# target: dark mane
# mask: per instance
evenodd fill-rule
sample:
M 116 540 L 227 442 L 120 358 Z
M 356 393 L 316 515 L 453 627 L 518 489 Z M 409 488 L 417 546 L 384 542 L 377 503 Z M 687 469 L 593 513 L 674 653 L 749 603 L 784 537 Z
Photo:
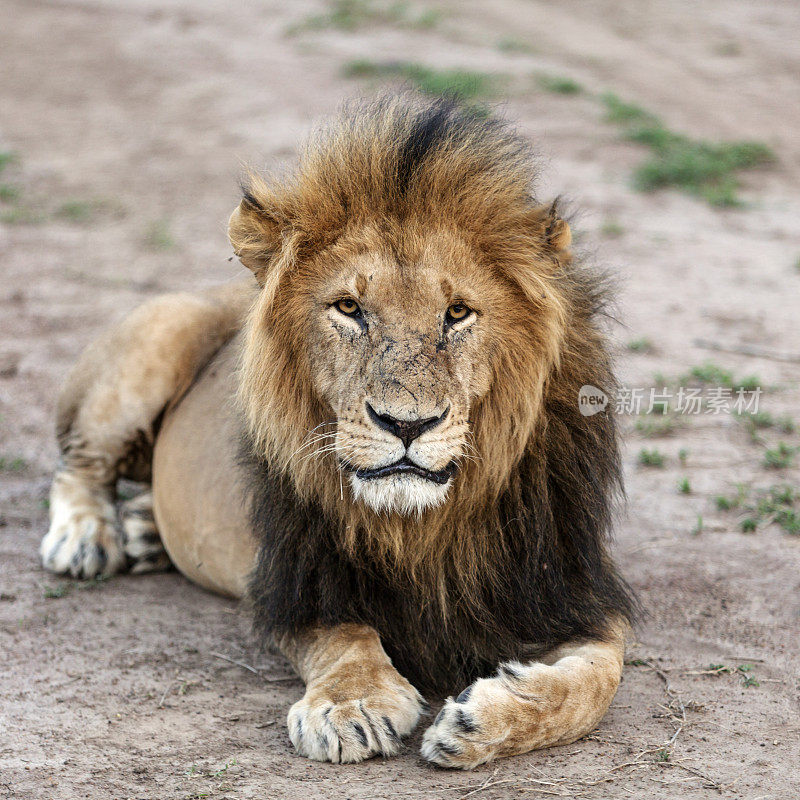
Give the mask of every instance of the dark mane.
M 604 638 L 610 615 L 634 619 L 636 606 L 630 591 L 617 572 L 606 550 L 606 533 L 611 521 L 613 495 L 620 481 L 613 418 L 608 416 L 589 427 L 573 405 L 554 398 L 549 403 L 547 434 L 532 443 L 500 501 L 464 535 L 496 537 L 501 558 L 476 577 L 482 592 L 476 597 L 461 596 L 455 563 L 445 576 L 450 606 L 442 609 L 437 593 L 401 580 L 370 558 L 354 559 L 344 551 L 339 521 L 328 519 L 320 506 L 299 501 L 287 478 L 276 475 L 267 463 L 250 454 L 245 461 L 252 500 L 251 523 L 262 545 L 249 587 L 256 632 L 266 642 L 275 634 L 300 631 L 307 626 L 357 622 L 374 626 L 395 666 L 421 691 L 437 697 L 456 692 L 477 678 L 491 674 L 502 660 L 534 657 L 568 641 Z

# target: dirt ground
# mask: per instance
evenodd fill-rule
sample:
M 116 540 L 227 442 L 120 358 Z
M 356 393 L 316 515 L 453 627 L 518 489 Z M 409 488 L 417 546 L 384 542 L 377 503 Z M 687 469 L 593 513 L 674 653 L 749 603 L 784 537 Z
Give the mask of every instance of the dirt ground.
M 742 510 L 720 511 L 714 499 L 746 486 L 800 485 L 798 466 L 766 470 L 762 458 L 780 439 L 797 448 L 800 434 L 764 428 L 757 441 L 732 415 L 683 416 L 668 436 L 653 438 L 624 417 L 628 503 L 617 528 L 615 554 L 649 613 L 630 646 L 624 682 L 608 715 L 594 734 L 572 745 L 487 765 L 470 774 L 433 769 L 417 755 L 422 726 L 399 758 L 344 767 L 307 761 L 294 753 L 285 730 L 285 713 L 303 690 L 281 658 L 254 652 L 244 611 L 171 573 L 82 585 L 43 573 L 35 548 L 46 528 L 48 480 L 57 459 L 51 420 L 58 386 L 79 352 L 104 326 L 156 292 L 213 285 L 242 275 L 224 239 L 242 162 L 275 166 L 291 158 L 309 122 L 367 86 L 341 76 L 343 65 L 356 58 L 410 60 L 437 67 L 463 67 L 512 76 L 505 110 L 537 144 L 542 157 L 541 198 L 562 194 L 574 204 L 579 245 L 620 277 L 619 323 L 614 326 L 620 376 L 628 387 L 652 387 L 710 359 L 738 375 L 757 375 L 763 388 L 761 411 L 798 416 L 800 364 L 773 357 L 800 353 L 800 102 L 800 10 L 793 0 L 725 0 L 652 2 L 496 0 L 428 4 L 443 13 L 429 28 L 390 18 L 349 29 L 290 30 L 325 6 L 309 2 L 173 0 L 0 0 L 0 150 L 16 153 L 0 182 L 17 188 L 2 199 L 0 235 L 0 795 L 16 798 L 508 798 L 550 796 L 602 798 L 797 798 L 800 788 L 800 538 L 763 519 L 755 532 L 741 532 Z M 754 138 L 774 148 L 777 164 L 744 175 L 743 207 L 720 210 L 674 190 L 645 195 L 632 190 L 629 176 L 644 154 L 604 120 L 596 95 L 607 89 L 653 110 L 674 129 L 709 139 Z M 585 90 L 572 96 L 543 91 L 531 76 L 541 71 L 575 79 Z M 765 356 L 709 351 L 696 341 L 765 349 Z M 666 460 L 661 469 L 639 463 L 640 450 L 657 448 Z M 645 337 L 652 343 L 634 353 L 626 344 Z

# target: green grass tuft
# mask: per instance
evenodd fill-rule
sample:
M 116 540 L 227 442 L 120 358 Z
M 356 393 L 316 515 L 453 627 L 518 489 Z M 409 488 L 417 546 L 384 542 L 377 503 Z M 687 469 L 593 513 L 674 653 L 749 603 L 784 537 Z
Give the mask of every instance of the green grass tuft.
M 740 524 L 741 532 L 748 533 L 756 532 L 758 524 L 757 520 L 751 517 L 746 517 Z
M 715 498 L 715 503 L 718 510 L 723 511 L 730 511 L 738 505 L 737 499 L 722 495 L 720 495 Z
M 655 348 L 651 340 L 647 337 L 643 337 L 638 339 L 632 340 L 627 344 L 627 349 L 632 352 L 639 353 L 650 353 L 654 352 Z
M 800 514 L 796 507 L 800 498 L 800 492 L 787 485 L 777 485 L 769 488 L 758 500 L 756 507 L 759 514 L 767 520 L 776 522 L 785 532 L 795 535 L 800 534 Z
M 3 210 L 0 214 L 0 222 L 12 225 L 33 225 L 41 222 L 43 218 L 41 214 L 37 213 L 29 208 L 21 205 L 15 205 L 10 208 Z
M 705 384 L 712 384 L 727 387 L 731 387 L 734 382 L 733 374 L 729 371 L 722 368 L 712 362 L 706 362 L 703 365 L 692 367 L 688 373 L 687 380 L 693 380 Z
M 328 0 L 329 9 L 326 13 L 310 15 L 297 24 L 290 27 L 287 32 L 292 35 L 305 31 L 333 29 L 351 32 L 370 25 L 396 25 L 418 29 L 433 29 L 442 18 L 442 11 L 435 8 L 420 8 L 402 0 Z
M 624 233 L 624 227 L 616 220 L 612 219 L 608 219 L 601 225 L 600 232 L 605 236 L 611 238 L 620 238 Z
M 13 202 L 19 199 L 20 193 L 19 189 L 15 186 L 8 184 L 0 184 L 0 201 L 8 203 Z
M 774 162 L 776 156 L 766 144 L 754 141 L 712 142 L 696 139 L 671 131 L 654 115 L 639 106 L 624 102 L 614 93 L 605 93 L 600 98 L 606 109 L 605 120 L 625 127 L 625 138 L 650 148 L 651 156 L 634 171 L 634 186 L 641 191 L 650 191 L 667 187 L 675 187 L 706 200 L 711 204 L 720 207 L 741 205 L 737 193 L 739 186 L 737 175 L 740 171 L 754 168 Z
M 796 429 L 796 425 L 793 419 L 786 415 L 775 417 L 770 412 L 763 411 L 752 413 L 744 413 L 739 415 L 739 419 L 746 425 L 754 439 L 757 439 L 756 431 L 764 429 L 774 429 L 786 434 L 790 434 L 794 433 Z
M 360 58 L 345 65 L 343 75 L 352 78 L 375 78 L 382 79 L 397 78 L 409 81 L 420 91 L 426 94 L 436 96 L 447 94 L 454 94 L 466 100 L 488 99 L 496 95 L 505 77 L 474 71 L 456 69 L 438 70 L 414 63 L 406 62 L 390 62 L 382 63 Z
M 663 468 L 665 465 L 665 458 L 661 452 L 656 449 L 642 449 L 638 455 L 638 463 L 643 466 L 657 468 Z
M 581 85 L 571 78 L 542 74 L 537 76 L 536 80 L 539 87 L 545 91 L 552 93 L 566 95 L 573 95 L 581 93 L 583 89 Z
M 535 52 L 535 48 L 524 40 L 511 36 L 500 38 L 496 43 L 496 47 L 500 52 L 511 53 L 529 54 Z
M 653 413 L 658 416 L 652 416 L 646 415 L 636 420 L 635 427 L 636 431 L 648 438 L 656 438 L 670 436 L 678 427 L 678 421 L 676 417 L 659 414 L 658 409 L 658 404 L 655 404 Z
M 45 599 L 59 599 L 68 595 L 73 590 L 73 584 L 67 583 L 62 583 L 54 585 L 46 585 L 43 590 L 43 595 Z
M 20 472 L 25 470 L 27 466 L 27 462 L 21 457 L 0 457 L 0 472 Z
M 775 448 L 767 448 L 764 453 L 763 466 L 770 469 L 783 469 L 791 466 L 798 448 L 790 446 L 781 441 Z
M 679 381 L 685 384 L 701 384 L 729 388 L 733 391 L 740 390 L 751 393 L 762 386 L 761 379 L 755 375 L 746 376 L 742 378 L 736 378 L 730 370 L 723 368 L 711 361 L 707 361 L 700 365 L 692 367 L 689 372 L 681 377 Z
M 682 494 L 691 494 L 692 493 L 690 482 L 688 477 L 684 476 L 685 477 L 681 478 L 678 484 L 678 491 Z
M 169 222 L 163 219 L 151 222 L 145 230 L 144 239 L 146 246 L 153 250 L 158 250 L 163 251 L 172 249 L 177 245 L 170 231 Z
M 762 527 L 772 523 L 777 524 L 783 531 L 792 535 L 800 535 L 800 491 L 787 484 L 778 484 L 756 492 L 754 497 L 750 498 L 746 486 L 739 485 L 737 497 L 720 496 L 716 498 L 717 508 L 723 512 L 741 508 L 747 513 L 739 522 L 740 529 L 744 532 L 751 533 Z
M 613 123 L 620 124 L 651 122 L 657 122 L 656 117 L 637 105 L 624 102 L 614 93 L 607 92 L 600 96 L 600 100 L 606 107 L 605 121 Z
M 55 216 L 72 223 L 80 224 L 88 222 L 92 217 L 94 209 L 92 204 L 87 202 L 76 200 L 66 201 L 56 209 Z

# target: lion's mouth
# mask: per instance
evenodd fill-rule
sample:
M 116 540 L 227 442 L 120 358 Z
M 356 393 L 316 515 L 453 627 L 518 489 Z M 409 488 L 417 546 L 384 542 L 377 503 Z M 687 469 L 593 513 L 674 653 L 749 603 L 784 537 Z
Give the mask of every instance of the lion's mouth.
M 400 460 L 388 465 L 376 468 L 356 468 L 345 463 L 341 463 L 345 469 L 354 473 L 356 477 L 362 480 L 376 479 L 397 474 L 413 474 L 441 485 L 446 484 L 452 477 L 458 468 L 454 460 L 440 471 L 428 470 L 405 457 Z

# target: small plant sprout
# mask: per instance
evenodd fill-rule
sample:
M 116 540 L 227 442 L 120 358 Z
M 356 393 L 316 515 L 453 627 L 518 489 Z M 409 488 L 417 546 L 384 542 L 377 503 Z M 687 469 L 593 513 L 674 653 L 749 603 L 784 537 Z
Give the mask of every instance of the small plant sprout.
M 645 449 L 640 450 L 638 457 L 638 463 L 643 466 L 655 468 L 663 468 L 665 464 L 665 458 L 661 452 L 656 449 Z
M 210 777 L 217 778 L 221 777 L 226 774 L 229 768 L 237 765 L 237 761 L 235 759 L 226 763 L 223 767 L 212 773 Z
M 655 403 L 653 413 L 659 416 L 652 417 L 650 416 L 645 416 L 636 420 L 634 428 L 644 436 L 650 438 L 666 437 L 673 433 L 678 426 L 678 422 L 675 416 L 661 416 L 661 407 Z
M 525 40 L 510 36 L 500 38 L 495 45 L 500 52 L 512 54 L 529 54 L 535 52 L 535 48 Z
M 709 672 L 716 675 L 726 674 L 730 674 L 734 671 L 732 667 L 721 664 L 710 664 L 708 668 Z
M 453 93 L 467 100 L 487 99 L 494 97 L 507 78 L 503 76 L 469 70 L 453 69 L 439 70 L 411 62 L 376 62 L 365 59 L 360 59 L 347 63 L 344 68 L 344 77 L 359 78 L 375 78 L 379 79 L 396 78 L 408 81 L 424 94 L 437 95 Z
M 68 595 L 72 591 L 73 585 L 69 583 L 62 583 L 54 585 L 48 585 L 44 587 L 43 594 L 45 599 L 60 599 Z
M 718 510 L 723 511 L 728 511 L 734 508 L 735 500 L 729 497 L 722 495 L 720 495 L 715 498 L 715 503 Z
M 671 131 L 653 114 L 634 104 L 624 102 L 613 93 L 606 93 L 599 98 L 606 108 L 606 121 L 620 125 L 624 128 L 625 138 L 650 148 L 650 156 L 634 172 L 634 186 L 643 192 L 671 186 L 700 197 L 715 206 L 733 206 L 741 204 L 736 193 L 739 187 L 737 176 L 740 171 L 768 164 L 774 161 L 774 155 L 767 145 L 755 141 L 712 142 L 699 140 Z
M 393 25 L 406 28 L 431 29 L 439 22 L 443 12 L 434 8 L 418 8 L 403 0 L 332 0 L 329 4 L 330 10 L 326 13 L 309 15 L 298 23 L 289 27 L 286 33 L 293 35 L 306 31 L 335 29 L 350 32 L 372 25 Z
M 24 458 L 17 456 L 13 456 L 11 457 L 0 457 L 0 472 L 21 472 L 25 470 L 27 466 L 27 463 Z
M 153 221 L 147 226 L 144 237 L 145 244 L 152 250 L 159 250 L 163 251 L 175 248 L 175 241 L 170 231 L 170 227 L 167 220 L 162 219 Z
M 798 448 L 790 446 L 781 440 L 775 448 L 766 449 L 764 453 L 763 466 L 769 469 L 783 469 L 792 465 Z
M 582 89 L 581 85 L 572 79 L 567 77 L 562 77 L 543 74 L 537 76 L 537 82 L 540 88 L 548 92 L 566 95 L 572 95 L 581 93 Z
M 655 348 L 651 340 L 647 336 L 629 341 L 626 348 L 631 352 L 638 353 L 650 353 L 654 352 Z
M 682 494 L 691 494 L 691 487 L 690 482 L 688 477 L 684 476 L 685 477 L 681 478 L 678 484 L 678 491 Z
M 603 236 L 610 238 L 620 238 L 624 233 L 624 229 L 619 221 L 612 219 L 607 219 L 602 225 L 600 230 Z
M 93 204 L 78 200 L 70 200 L 59 206 L 55 213 L 55 216 L 69 222 L 77 224 L 86 223 L 91 219 L 94 209 Z
M 699 514 L 696 521 L 695 525 L 691 532 L 695 536 L 699 535 L 703 532 L 704 528 L 704 524 L 703 515 Z
M 747 687 L 757 687 L 761 685 L 755 677 L 750 674 L 753 670 L 752 664 L 742 664 L 737 667 L 737 672 L 743 676 L 743 685 Z

